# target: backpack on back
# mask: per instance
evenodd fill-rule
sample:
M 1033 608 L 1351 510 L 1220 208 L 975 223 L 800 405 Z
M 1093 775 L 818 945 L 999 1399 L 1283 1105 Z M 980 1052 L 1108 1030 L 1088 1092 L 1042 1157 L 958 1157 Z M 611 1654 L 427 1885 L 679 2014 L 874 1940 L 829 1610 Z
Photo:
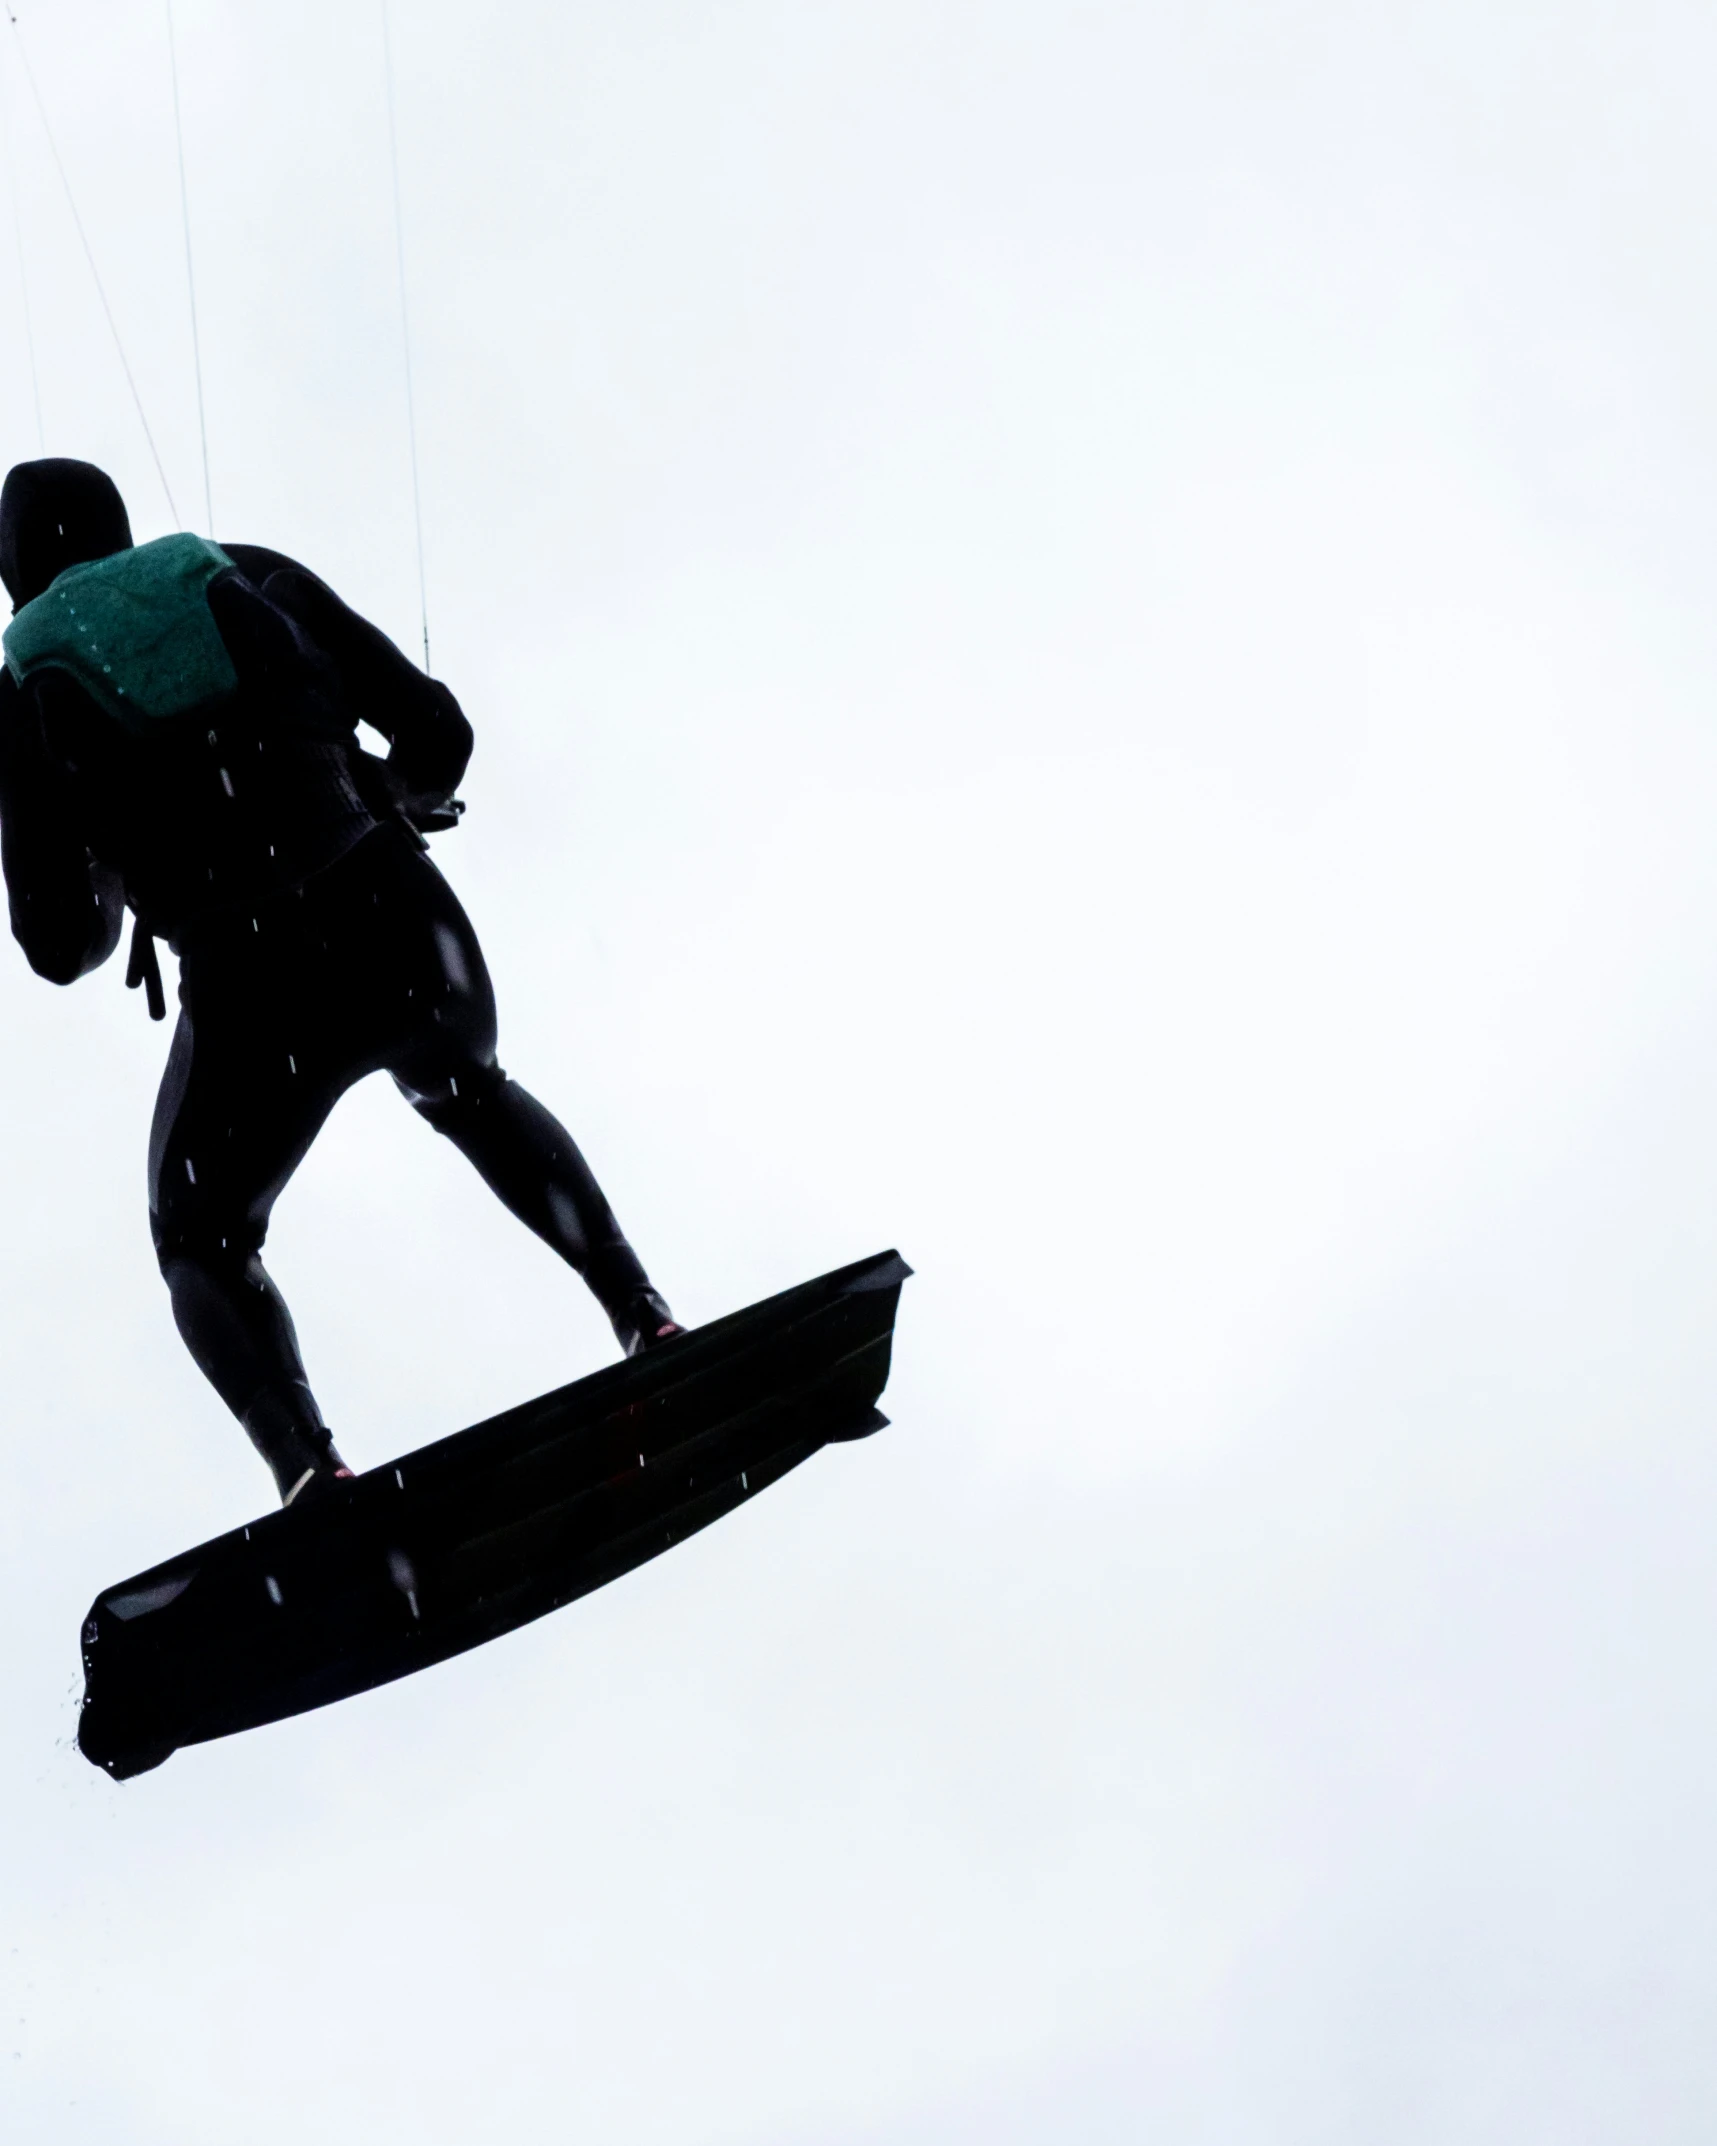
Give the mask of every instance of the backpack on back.
M 47 668 L 64 671 L 128 731 L 141 736 L 157 725 L 206 710 L 235 693 L 239 678 L 207 601 L 210 584 L 234 565 L 217 544 L 193 534 L 179 533 L 64 570 L 43 594 L 20 608 L 2 637 L 6 665 L 20 685 Z

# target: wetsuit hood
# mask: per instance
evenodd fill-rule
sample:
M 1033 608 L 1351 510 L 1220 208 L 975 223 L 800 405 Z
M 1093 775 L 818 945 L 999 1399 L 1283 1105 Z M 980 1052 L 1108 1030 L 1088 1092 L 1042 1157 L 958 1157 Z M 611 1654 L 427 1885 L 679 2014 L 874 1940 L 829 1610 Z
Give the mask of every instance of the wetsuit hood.
M 14 465 L 0 488 L 0 578 L 18 608 L 44 592 L 62 570 L 131 548 L 133 541 L 125 505 L 111 478 L 94 465 L 65 458 L 48 458 Z

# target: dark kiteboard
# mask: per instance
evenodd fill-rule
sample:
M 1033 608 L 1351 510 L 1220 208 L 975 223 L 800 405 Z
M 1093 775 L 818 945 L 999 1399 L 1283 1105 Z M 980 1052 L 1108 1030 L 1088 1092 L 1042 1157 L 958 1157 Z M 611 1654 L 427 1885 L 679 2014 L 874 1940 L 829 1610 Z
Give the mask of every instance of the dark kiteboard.
M 889 1251 L 797 1287 L 338 1485 L 312 1505 L 272 1514 L 113 1587 L 98 1596 L 82 1628 L 85 1688 L 78 1743 L 88 1759 L 122 1779 L 158 1766 L 177 1748 L 283 1719 L 401 1677 L 508 1632 L 630 1571 L 734 1509 L 829 1443 L 862 1438 L 887 1422 L 875 1406 L 887 1379 L 899 1288 L 911 1270 Z

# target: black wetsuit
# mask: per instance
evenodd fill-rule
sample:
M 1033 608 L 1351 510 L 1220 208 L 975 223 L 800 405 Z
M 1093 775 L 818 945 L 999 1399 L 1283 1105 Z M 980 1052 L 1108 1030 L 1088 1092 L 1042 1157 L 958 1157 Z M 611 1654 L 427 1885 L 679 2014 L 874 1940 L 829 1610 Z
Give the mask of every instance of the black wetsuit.
M 506 1205 L 586 1279 L 631 1349 L 672 1325 L 569 1133 L 497 1065 L 494 992 L 472 927 L 411 822 L 449 799 L 470 758 L 471 730 L 453 697 L 297 563 L 259 547 L 224 545 L 237 571 L 212 583 L 207 598 L 240 685 L 214 718 L 143 742 L 123 730 L 62 670 L 0 681 L 0 838 L 14 933 L 39 974 L 67 983 L 107 958 L 119 938 L 121 900 L 180 956 L 180 1013 L 155 1114 L 149 1157 L 150 1222 L 177 1323 L 196 1360 L 269 1460 L 283 1489 L 339 1464 L 306 1378 L 289 1314 L 259 1258 L 273 1204 L 339 1097 L 364 1075 L 386 1069 L 422 1116 L 459 1146 Z M 358 749 L 359 718 L 391 742 L 385 763 Z M 0 505 L 0 571 L 8 562 L 5 503 Z

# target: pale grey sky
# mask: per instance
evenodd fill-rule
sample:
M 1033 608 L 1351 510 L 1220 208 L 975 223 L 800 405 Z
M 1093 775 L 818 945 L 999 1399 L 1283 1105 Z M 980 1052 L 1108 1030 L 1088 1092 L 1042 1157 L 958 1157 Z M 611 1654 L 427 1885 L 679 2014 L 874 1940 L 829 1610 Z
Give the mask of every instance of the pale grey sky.
M 1701 2146 L 1713 2133 L 1717 1166 L 1714 517 L 1713 18 L 1690 5 L 879 0 L 394 5 L 434 656 L 477 726 L 467 826 L 436 850 L 482 932 L 502 998 L 502 1059 L 572 1123 L 677 1309 L 699 1320 L 892 1241 L 912 1260 L 886 1435 L 821 1460 L 691 1546 L 532 1630 L 382 1694 L 198 1752 L 119 1789 L 74 1754 L 78 1619 L 98 1588 L 263 1508 L 268 1480 L 177 1344 L 147 1240 L 142 1149 L 165 1039 L 113 969 L 56 993 L 0 948 L 0 2120 L 51 2146 L 465 2146 L 482 2139 L 637 2146 Z M 418 618 L 376 9 L 176 0 L 218 534 L 296 551 L 411 647 Z M 354 1094 L 279 1210 L 272 1255 L 341 1445 L 365 1466 L 608 1360 L 599 1315 L 385 1087 Z M 19 20 L 183 512 L 202 493 L 161 0 L 18 0 Z M 0 60 L 49 448 L 112 467 L 143 535 L 171 527 L 4 25 Z M 0 455 L 37 451 L 16 261 L 0 245 Z

